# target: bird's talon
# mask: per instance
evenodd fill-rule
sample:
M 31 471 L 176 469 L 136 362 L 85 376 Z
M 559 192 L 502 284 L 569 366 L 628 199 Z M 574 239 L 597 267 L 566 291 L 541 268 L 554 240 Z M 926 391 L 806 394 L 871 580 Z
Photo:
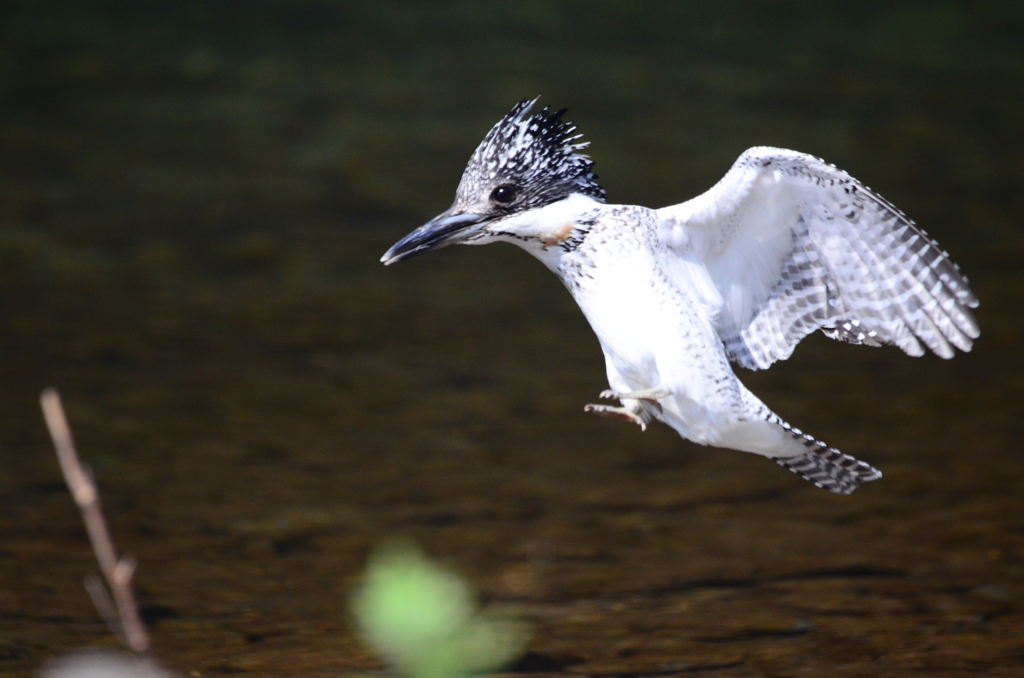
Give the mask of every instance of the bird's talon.
M 646 431 L 646 422 L 643 418 L 627 408 L 610 406 L 597 404 L 587 404 L 584 408 L 584 412 L 590 412 L 601 416 L 630 422 L 639 425 L 642 431 Z

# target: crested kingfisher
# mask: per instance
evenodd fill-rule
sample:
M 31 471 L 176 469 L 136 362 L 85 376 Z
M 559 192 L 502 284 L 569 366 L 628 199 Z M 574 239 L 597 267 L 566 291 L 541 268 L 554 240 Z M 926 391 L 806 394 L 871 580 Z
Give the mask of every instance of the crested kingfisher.
M 823 489 L 844 495 L 882 475 L 876 468 L 841 452 L 783 421 L 740 382 L 730 362 L 755 371 L 789 357 L 800 339 L 819 329 L 831 339 L 870 346 L 895 345 L 911 356 L 922 356 L 927 348 L 944 359 L 971 348 L 980 331 L 970 310 L 979 304 L 960 271 L 938 244 L 899 210 L 845 172 L 813 156 L 780 148 L 757 147 L 746 150 L 713 188 L 689 201 L 662 208 L 608 204 L 575 126 L 563 120 L 564 110 L 529 114 L 536 100 L 523 100 L 489 131 L 468 162 L 451 207 L 397 242 L 380 260 L 390 265 L 451 244 L 513 243 L 535 256 L 564 283 L 587 318 L 603 349 L 610 388 L 600 395 L 621 405 L 590 404 L 584 410 L 646 426 L 656 418 L 692 442 L 764 455 Z

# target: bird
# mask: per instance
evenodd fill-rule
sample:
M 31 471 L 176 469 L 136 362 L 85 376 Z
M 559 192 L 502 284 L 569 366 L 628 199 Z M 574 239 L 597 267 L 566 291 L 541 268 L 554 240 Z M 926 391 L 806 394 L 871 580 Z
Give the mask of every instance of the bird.
M 531 112 L 538 99 L 523 99 L 488 132 L 468 161 L 450 208 L 396 242 L 380 259 L 387 266 L 453 244 L 476 245 L 507 241 L 531 253 L 563 282 L 590 323 L 603 351 L 610 389 L 599 394 L 620 404 L 587 404 L 586 411 L 639 424 L 643 430 L 656 419 L 694 443 L 763 455 L 821 488 L 842 495 L 882 476 L 881 471 L 789 425 L 742 384 L 732 365 L 758 371 L 789 357 L 802 338 L 818 330 L 834 340 L 869 346 L 894 345 L 915 358 L 929 350 L 946 359 L 970 350 L 980 331 L 971 310 L 979 303 L 958 266 L 936 242 L 892 204 L 842 170 L 811 155 L 773 147 L 753 147 L 742 153 L 718 184 L 686 202 L 658 209 L 608 203 L 576 126 L 563 119 L 567 109 Z

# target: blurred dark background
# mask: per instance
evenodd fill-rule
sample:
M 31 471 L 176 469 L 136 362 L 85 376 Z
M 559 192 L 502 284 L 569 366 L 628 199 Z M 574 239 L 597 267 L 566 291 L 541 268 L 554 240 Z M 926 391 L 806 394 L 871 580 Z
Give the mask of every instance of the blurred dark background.
M 344 606 L 368 547 L 385 534 L 405 532 L 476 580 L 486 596 L 535 619 L 536 638 L 518 672 L 743 676 L 1020 675 L 1024 667 L 1024 357 L 1024 5 L 1018 2 L 687 2 L 344 3 L 329 0 L 9 2 L 0 11 L 0 672 L 25 676 L 48 657 L 76 647 L 113 642 L 79 585 L 93 558 L 46 438 L 36 399 L 45 386 L 60 388 L 82 451 L 96 472 L 119 545 L 140 557 L 137 583 L 159 657 L 191 675 L 350 672 L 380 667 L 351 637 Z M 598 344 L 562 285 L 527 256 L 511 247 L 454 248 L 387 270 L 377 260 L 390 243 L 449 205 L 465 162 L 483 135 L 517 100 L 538 95 L 581 127 L 611 201 L 662 207 L 710 188 L 746 147 L 771 144 L 822 156 L 879 191 L 935 236 L 967 273 L 979 298 L 982 335 L 973 352 L 948 362 L 808 338 L 790 361 L 742 378 L 762 399 L 793 424 L 881 468 L 887 476 L 847 498 L 825 494 L 760 458 L 692 446 L 663 426 L 646 433 L 581 412 L 606 385 Z

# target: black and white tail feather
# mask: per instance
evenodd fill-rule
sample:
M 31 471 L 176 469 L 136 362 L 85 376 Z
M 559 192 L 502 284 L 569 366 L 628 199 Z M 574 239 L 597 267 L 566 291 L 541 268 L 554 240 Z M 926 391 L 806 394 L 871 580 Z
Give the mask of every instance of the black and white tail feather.
M 795 427 L 790 425 L 766 406 L 749 391 L 743 390 L 744 401 L 752 419 L 766 421 L 779 427 L 807 451 L 802 454 L 779 456 L 766 455 L 772 460 L 820 488 L 839 494 L 851 494 L 862 483 L 880 479 L 883 473 L 867 463 L 845 454 Z
M 807 454 L 791 457 L 771 457 L 775 462 L 820 488 L 839 494 L 850 494 L 862 483 L 876 480 L 882 478 L 882 473 L 871 465 L 845 454 L 806 434 L 775 417 L 775 421 L 808 449 Z

